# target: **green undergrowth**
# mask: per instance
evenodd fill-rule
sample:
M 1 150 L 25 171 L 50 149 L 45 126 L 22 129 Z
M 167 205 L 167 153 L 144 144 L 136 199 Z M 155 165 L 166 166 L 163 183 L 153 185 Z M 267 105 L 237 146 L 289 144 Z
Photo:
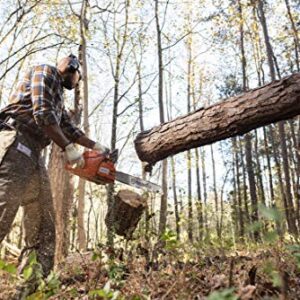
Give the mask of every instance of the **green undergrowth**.
M 31 282 L 34 278 L 38 283 L 37 290 L 25 299 L 31 300 L 36 299 L 129 299 L 133 300 L 146 299 L 206 299 L 210 300 L 261 299 L 296 299 L 300 293 L 299 281 L 300 277 L 300 245 L 293 236 L 278 234 L 279 226 L 282 217 L 276 210 L 259 207 L 261 221 L 250 226 L 245 232 L 245 237 L 241 239 L 233 239 L 229 236 L 224 235 L 221 239 L 212 234 L 201 241 L 190 243 L 185 236 L 180 241 L 173 230 L 167 229 L 158 242 L 156 237 L 142 238 L 141 236 L 132 241 L 116 240 L 114 250 L 102 244 L 96 245 L 93 251 L 71 253 L 46 279 L 42 278 L 41 269 L 36 259 L 36 254 L 32 252 L 27 266 L 19 276 L 17 273 L 16 262 L 5 260 L 0 261 L 0 278 L 6 288 L 0 294 L 0 299 L 9 299 L 9 294 L 17 284 Z M 255 232 L 259 232 L 259 238 L 256 242 L 253 238 Z

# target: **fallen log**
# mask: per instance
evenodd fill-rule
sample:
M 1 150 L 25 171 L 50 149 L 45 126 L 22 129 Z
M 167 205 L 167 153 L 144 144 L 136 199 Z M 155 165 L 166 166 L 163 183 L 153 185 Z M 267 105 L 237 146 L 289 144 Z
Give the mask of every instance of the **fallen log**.
M 127 239 L 131 239 L 133 233 L 136 228 L 139 221 L 141 217 L 143 212 L 147 205 L 147 200 L 140 195 L 132 191 L 128 190 L 120 190 L 114 197 L 114 202 L 110 209 L 109 209 L 105 218 L 105 222 L 108 227 L 113 227 L 116 234 L 123 236 Z
M 300 72 L 258 88 L 249 91 L 242 95 L 236 96 L 210 106 L 206 108 L 202 108 L 187 115 L 179 117 L 175 119 L 138 134 L 134 142 L 136 151 L 140 160 L 147 162 L 151 165 L 167 157 L 190 149 L 209 144 L 234 136 L 243 134 L 253 129 L 279 121 L 292 118 L 300 114 Z

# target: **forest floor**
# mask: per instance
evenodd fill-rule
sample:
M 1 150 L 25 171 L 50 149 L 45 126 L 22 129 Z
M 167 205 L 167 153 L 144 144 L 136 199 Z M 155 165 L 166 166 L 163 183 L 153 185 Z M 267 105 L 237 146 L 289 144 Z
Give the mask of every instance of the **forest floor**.
M 129 299 L 133 300 L 146 299 L 194 299 L 227 300 L 240 299 L 244 300 L 257 299 L 300 299 L 300 245 L 275 244 L 245 251 L 228 251 L 212 249 L 206 250 L 206 254 L 196 248 L 189 253 L 175 242 L 170 244 L 158 253 L 151 252 L 151 262 L 149 258 L 149 251 L 139 245 L 134 250 L 126 251 L 122 248 L 118 249 L 113 260 L 108 259 L 108 250 L 103 247 L 97 250 L 83 253 L 73 253 L 62 263 L 58 265 L 55 272 L 50 278 L 46 284 L 41 285 L 40 291 L 26 299 Z M 10 299 L 10 295 L 16 284 L 16 277 L 13 270 L 9 270 L 10 263 L 4 269 L 2 261 L 2 269 L 0 263 L 0 279 L 1 285 L 0 300 Z

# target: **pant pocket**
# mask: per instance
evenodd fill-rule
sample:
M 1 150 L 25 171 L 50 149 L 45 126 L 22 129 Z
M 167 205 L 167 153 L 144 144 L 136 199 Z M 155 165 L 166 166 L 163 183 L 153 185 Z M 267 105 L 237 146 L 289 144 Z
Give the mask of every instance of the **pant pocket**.
M 16 140 L 17 132 L 13 130 L 10 131 L 6 130 L 2 130 L 4 131 L 0 131 L 0 166 L 1 164 L 3 159 L 9 148 L 14 142 Z

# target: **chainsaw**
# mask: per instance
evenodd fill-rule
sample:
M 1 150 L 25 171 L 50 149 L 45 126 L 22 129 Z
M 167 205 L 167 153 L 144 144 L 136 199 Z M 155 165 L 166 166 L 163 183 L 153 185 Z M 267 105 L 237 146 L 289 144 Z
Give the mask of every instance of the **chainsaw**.
M 65 168 L 72 173 L 80 177 L 100 185 L 111 184 L 115 183 L 116 180 L 120 182 L 136 188 L 143 189 L 143 188 L 153 192 L 162 192 L 161 187 L 156 184 L 142 179 L 116 170 L 115 164 L 108 155 L 107 155 L 95 150 L 84 151 L 83 155 L 85 162 L 84 168 L 77 167 L 73 167 L 69 164 L 66 164 Z

